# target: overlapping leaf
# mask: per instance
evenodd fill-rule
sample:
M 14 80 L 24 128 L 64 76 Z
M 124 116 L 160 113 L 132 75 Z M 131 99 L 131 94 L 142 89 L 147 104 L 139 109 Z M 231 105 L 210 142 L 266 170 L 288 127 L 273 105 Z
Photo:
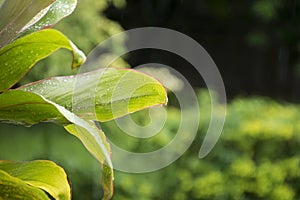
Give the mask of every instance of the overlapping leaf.
M 94 120 L 106 121 L 147 107 L 165 103 L 166 101 L 166 94 L 162 85 L 152 78 L 143 74 L 130 70 L 123 70 L 107 69 L 75 76 L 63 77 L 57 77 L 31 84 L 21 88 L 23 90 L 33 92 L 33 93 L 26 92 L 19 90 L 11 90 L 0 94 L 0 121 L 26 125 L 30 125 L 41 122 L 54 122 L 62 124 L 71 124 L 64 127 L 67 131 L 79 138 L 86 147 L 97 159 L 102 164 L 106 162 L 107 166 L 103 176 L 104 199 L 109 199 L 112 194 L 112 186 L 113 174 L 110 156 L 110 150 L 105 138 L 104 133 L 98 129 L 91 123 L 85 120 Z M 81 53 L 70 43 L 66 37 L 57 31 L 49 29 L 40 31 L 17 40 L 9 45 L 0 50 L 0 68 L 3 72 L 0 76 L 0 91 L 6 90 L 17 81 L 39 60 L 49 55 L 59 48 L 66 48 L 74 51 L 77 56 L 77 60 L 74 65 L 81 64 L 84 58 Z M 69 111 L 74 111 L 81 117 L 87 119 L 83 120 Z M 91 98 L 91 94 L 95 96 L 95 104 Z
M 26 125 L 30 125 L 42 122 L 54 122 L 64 125 L 66 130 L 78 138 L 90 152 L 103 166 L 102 182 L 104 194 L 103 199 L 111 199 L 113 192 L 113 171 L 110 156 L 110 147 L 106 141 L 104 133 L 95 126 L 91 120 L 106 121 L 152 106 L 166 103 L 167 99 L 165 90 L 162 85 L 153 78 L 132 70 L 116 70 L 112 69 L 95 71 L 75 76 L 51 78 L 27 85 L 17 90 L 8 90 L 21 78 L 40 60 L 48 56 L 60 48 L 65 48 L 73 52 L 73 68 L 81 65 L 85 60 L 84 54 L 61 33 L 52 29 L 42 30 L 28 35 L 27 34 L 52 25 L 73 12 L 77 2 L 76 0 L 11 0 L 5 0 L 0 9 L 0 49 L 0 75 L 0 122 L 7 122 Z M 0 163 L 0 189 L 1 197 L 7 197 L 11 199 L 18 199 L 22 194 L 22 199 L 48 199 L 44 192 L 38 188 L 45 190 L 56 199 L 70 199 L 66 180 L 60 181 L 54 177 L 48 177 L 49 169 L 45 170 L 41 169 L 41 163 Z M 41 174 L 36 175 L 35 171 Z
M 67 16 L 71 14 L 74 10 L 77 4 L 77 0 L 56 0 L 47 10 L 43 11 L 42 10 L 40 14 L 42 17 L 36 22 L 31 23 L 33 24 L 29 24 L 24 28 L 24 32 L 20 35 L 24 35 L 41 29 L 46 27 L 50 27 L 54 25 L 62 19 Z
M 112 182 L 113 176 L 112 169 L 112 165 L 110 157 L 110 147 L 106 141 L 104 133 L 96 127 L 93 123 L 80 118 L 63 107 L 36 94 L 27 92 L 20 90 L 10 90 L 1 94 L 0 95 L 0 122 L 7 122 L 30 125 L 40 122 L 44 122 L 48 121 L 65 124 L 66 130 L 78 138 L 90 152 L 103 166 L 104 161 L 110 169 L 110 175 L 105 177 L 110 177 L 110 182 Z M 112 194 L 112 188 L 106 188 L 105 192 Z M 108 197 L 110 195 L 104 194 Z
M 22 188 L 30 188 L 29 191 L 23 191 L 21 196 L 23 200 L 23 195 L 28 195 L 28 193 L 33 196 L 30 198 L 35 199 L 34 196 L 40 195 L 44 198 L 41 192 L 44 193 L 43 190 L 50 194 L 54 199 L 59 200 L 71 200 L 71 191 L 70 187 L 68 183 L 67 176 L 63 169 L 54 163 L 50 161 L 42 161 L 22 162 L 0 161 L 0 172 L 6 172 L 6 179 L 11 182 L 15 182 L 19 183 L 21 187 L 17 190 L 25 190 Z M 6 187 L 10 184 L 3 184 L 2 187 Z M 38 188 L 33 190 L 33 187 Z M 37 191 L 39 187 L 40 191 Z M 27 186 L 23 186 L 26 184 Z
M 73 67 L 79 66 L 85 61 L 85 57 L 83 53 L 79 50 L 68 39 L 68 38 L 58 31 L 51 29 L 46 29 L 28 35 L 15 41 L 1 49 L 0 50 L 0 92 L 8 89 L 24 76 L 25 73 L 29 70 L 40 60 L 48 56 L 60 48 L 65 48 L 73 52 Z
M 117 69 L 108 68 L 68 77 L 56 77 L 29 84 L 19 89 L 39 94 L 52 101 L 67 108 L 81 117 L 87 119 L 101 121 L 107 121 L 154 105 L 165 104 L 167 101 L 166 92 L 163 86 L 156 80 L 151 77 L 139 72 L 133 70 Z
M 45 193 L 41 190 L 35 187 L 31 186 L 27 184 L 23 181 L 10 175 L 4 171 L 0 170 L 0 195 L 1 193 L 0 199 L 19 200 L 21 199 L 26 200 L 49 200 L 49 199 Z
M 68 120 L 62 115 L 60 113 L 56 108 L 47 102 L 42 98 L 38 95 L 27 92 L 15 90 L 10 90 L 1 94 L 0 95 L 0 122 L 6 122 L 24 125 L 29 126 L 42 122 L 54 122 L 62 124 L 67 124 Z
M 11 41 L 32 18 L 36 15 L 43 9 L 50 5 L 54 1 L 52 0 L 5 0 L 0 8 L 0 17 L 1 21 L 0 26 L 0 48 Z
M 136 71 L 130 70 L 125 70 L 107 69 L 105 70 L 100 70 L 74 76 L 60 77 L 56 77 L 44 80 L 27 85 L 16 90 L 11 90 L 0 94 L 0 121 L 8 121 L 14 123 L 21 123 L 26 125 L 30 125 L 41 122 L 53 122 L 65 124 L 71 124 L 65 126 L 66 130 L 80 139 L 85 146 L 97 159 L 102 165 L 105 161 L 108 166 L 104 171 L 103 180 L 103 186 L 106 196 L 112 196 L 112 183 L 113 175 L 110 157 L 110 151 L 109 146 L 106 141 L 104 133 L 95 127 L 93 123 L 86 121 L 91 119 L 95 120 L 106 121 L 147 107 L 166 103 L 166 92 L 163 86 L 156 80 L 146 75 Z M 76 113 L 82 118 L 80 118 L 68 110 L 76 109 Z M 76 99 L 76 108 L 72 107 L 73 100 Z M 86 105 L 89 102 L 93 104 Z M 91 99 L 94 95 L 95 99 Z M 85 118 L 86 120 L 80 119 Z
M 91 153 L 93 155 L 99 160 L 99 154 L 101 157 L 101 149 L 99 152 L 99 144 L 96 143 L 97 141 L 91 137 L 96 137 L 85 131 L 88 131 L 85 129 L 82 129 L 80 126 L 73 124 L 66 126 L 65 127 L 66 130 L 78 138 L 86 138 L 87 143 L 86 141 L 84 144 L 86 147 Z M 112 198 L 113 194 L 113 181 L 114 177 L 113 172 L 113 168 L 110 160 L 107 160 L 102 163 L 100 161 L 102 168 L 102 181 L 103 196 L 102 200 L 108 200 Z M 96 127 L 95 126 L 92 122 L 89 122 L 89 123 L 93 129 L 94 127 L 96 131 L 99 132 L 99 136 L 95 136 L 101 138 L 101 140 L 106 148 L 108 153 L 109 151 L 110 153 L 110 147 L 106 140 L 104 133 Z
M 30 125 L 35 124 L 41 122 L 52 122 L 61 123 L 64 125 L 73 124 L 77 125 L 77 129 L 76 129 L 79 133 L 76 135 L 84 144 L 99 161 L 103 163 L 106 158 L 108 163 L 110 163 L 109 151 L 104 143 L 103 138 L 105 138 L 103 133 L 99 131 L 88 122 L 78 117 L 63 107 L 52 102 L 36 94 L 27 92 L 20 90 L 10 90 L 1 94 L 0 95 L 0 122 L 8 122 L 26 125 Z

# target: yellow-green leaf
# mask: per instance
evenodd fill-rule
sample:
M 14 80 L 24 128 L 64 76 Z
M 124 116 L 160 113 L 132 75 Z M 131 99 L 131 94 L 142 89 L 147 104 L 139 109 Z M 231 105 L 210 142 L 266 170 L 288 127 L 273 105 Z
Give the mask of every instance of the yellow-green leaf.
M 49 199 L 45 193 L 40 189 L 29 185 L 23 181 L 8 174 L 7 172 L 0 170 L 0 199 L 6 200 L 49 200 Z
M 61 106 L 42 97 L 37 94 L 32 93 L 20 90 L 10 90 L 1 94 L 0 95 L 0 122 L 4 122 L 19 123 L 29 125 L 40 122 L 49 121 L 66 124 L 70 124 L 65 126 L 66 130 L 78 138 L 94 157 L 98 160 L 102 166 L 105 162 L 111 170 L 110 179 L 111 184 L 113 177 L 112 168 L 112 164 L 110 156 L 110 149 L 105 137 L 104 133 L 100 130 L 91 122 L 80 118 L 73 113 Z M 105 188 L 112 195 L 112 188 Z
M 85 55 L 60 32 L 53 29 L 45 29 L 28 35 L 19 39 L 4 47 L 0 51 L 0 92 L 8 89 L 12 86 L 18 81 L 40 60 L 48 56 L 60 48 L 64 48 L 72 51 L 74 56 L 73 57 L 73 67 L 80 66 L 85 60 Z
M 149 107 L 162 104 L 166 104 L 167 100 L 167 95 L 164 87 L 155 79 L 147 75 L 137 71 L 125 69 L 116 69 L 108 68 L 77 75 L 78 76 L 60 77 L 55 77 L 29 84 L 20 88 L 20 89 L 38 94 L 58 104 L 63 106 L 69 110 L 74 112 L 80 117 L 91 120 L 106 121 Z
M 63 169 L 51 161 L 47 161 L 43 160 L 43 161 L 20 162 L 4 161 L 0 161 L 0 170 L 4 171 L 13 177 L 18 179 L 35 188 L 38 188 L 45 191 L 51 195 L 55 200 L 71 200 L 71 191 L 70 186 L 67 179 L 67 176 Z

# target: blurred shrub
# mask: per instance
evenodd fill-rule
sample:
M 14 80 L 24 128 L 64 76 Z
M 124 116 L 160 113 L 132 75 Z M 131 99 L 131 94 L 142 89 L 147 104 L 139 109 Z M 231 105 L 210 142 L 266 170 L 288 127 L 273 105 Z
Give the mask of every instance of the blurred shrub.
M 283 1 L 279 0 L 263 0 L 259 1 L 255 1 L 252 6 L 252 9 L 255 15 L 259 18 L 265 21 L 269 21 L 272 20 L 277 17 L 277 10 L 283 3 Z
M 117 173 L 116 180 L 116 190 L 115 199 L 199 199 L 235 199 L 239 200 L 258 199 L 300 199 L 300 159 L 299 154 L 300 132 L 300 114 L 298 105 L 281 104 L 272 100 L 259 97 L 234 99 L 228 106 L 227 119 L 221 138 L 211 153 L 206 158 L 199 160 L 198 153 L 203 137 L 208 126 L 210 114 L 209 105 L 209 97 L 207 92 L 202 91 L 199 95 L 201 114 L 200 130 L 193 144 L 182 157 L 170 166 L 159 171 L 141 175 L 134 175 L 123 173 Z M 147 141 L 130 138 L 111 122 L 104 124 L 103 126 L 112 141 L 126 149 L 144 152 L 154 147 L 159 148 L 166 145 L 175 136 L 180 120 L 180 110 L 169 108 L 168 117 L 164 129 L 158 134 Z M 137 113 L 139 121 L 148 120 Z
M 129 200 L 134 199 L 145 200 L 160 199 L 189 200 L 193 199 L 238 200 L 255 200 L 260 199 L 285 200 L 300 199 L 300 159 L 299 155 L 300 131 L 300 117 L 299 106 L 285 103 L 279 103 L 272 100 L 259 97 L 245 98 L 237 98 L 228 105 L 227 120 L 222 134 L 217 144 L 211 153 L 203 159 L 198 159 L 198 152 L 209 123 L 210 113 L 210 103 L 207 91 L 202 91 L 198 94 L 201 111 L 201 117 L 199 133 L 191 146 L 182 157 L 169 166 L 159 171 L 143 174 L 129 174 L 121 172 L 116 172 L 115 183 L 115 194 L 114 199 Z M 63 130 L 47 125 L 32 127 L 18 134 L 13 132 L 21 131 L 6 125 L 1 125 L 0 158 L 21 160 L 43 158 L 50 158 L 64 167 L 67 171 L 73 184 L 74 199 L 98 199 L 100 192 L 100 187 L 95 186 L 97 181 L 99 181 L 97 164 L 81 146 L 78 141 L 66 134 L 61 133 Z M 180 120 L 180 112 L 176 107 L 168 108 L 168 117 L 164 128 L 156 135 L 148 139 L 135 139 L 122 132 L 113 122 L 109 122 L 101 124 L 106 131 L 110 140 L 124 149 L 140 152 L 151 151 L 165 146 L 176 134 Z M 142 126 L 151 122 L 146 110 L 132 116 L 133 120 Z

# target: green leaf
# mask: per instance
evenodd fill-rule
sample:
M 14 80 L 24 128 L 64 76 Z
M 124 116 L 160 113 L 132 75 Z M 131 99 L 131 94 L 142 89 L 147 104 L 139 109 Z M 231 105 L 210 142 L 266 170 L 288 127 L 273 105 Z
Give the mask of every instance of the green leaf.
M 40 189 L 45 191 L 51 195 L 54 199 L 59 200 L 67 200 L 71 199 L 71 190 L 67 178 L 67 176 L 63 169 L 54 163 L 50 161 L 42 161 L 22 162 L 0 161 L 0 170 L 4 171 L 11 176 L 16 178 L 29 185 Z
M 20 89 L 38 94 L 74 112 L 82 118 L 100 121 L 106 121 L 149 107 L 161 104 L 165 104 L 167 101 L 167 97 L 165 89 L 158 81 L 147 75 L 134 70 L 122 69 L 115 69 L 109 68 L 104 70 L 103 69 L 73 76 L 56 77 L 40 81 L 26 85 Z
M 45 100 L 55 106 L 65 117 L 67 119 L 73 124 L 65 126 L 65 129 L 70 133 L 77 137 L 94 157 L 98 160 L 102 167 L 103 171 L 103 175 L 102 182 L 104 195 L 103 196 L 103 200 L 108 200 L 112 198 L 113 192 L 113 168 L 110 156 L 110 147 L 106 140 L 105 135 L 102 131 L 95 126 L 93 122 L 84 120 L 78 117 L 63 107 L 50 101 L 45 99 Z
M 26 29 L 22 34 L 23 35 L 39 30 L 46 27 L 50 27 L 54 25 L 62 19 L 69 15 L 73 12 L 76 7 L 77 4 L 77 0 L 57 0 L 45 11 L 46 13 L 41 12 L 43 13 L 40 14 L 44 16 L 43 17 L 39 19 L 36 23 L 34 23 L 27 28 Z
M 0 122 L 6 122 L 24 125 L 28 126 L 42 122 L 54 122 L 64 124 L 69 124 L 68 120 L 64 118 L 64 116 L 52 105 L 47 102 L 41 97 L 39 95 L 27 92 L 15 90 L 10 90 L 1 94 L 0 95 Z
M 0 199 L 19 200 L 49 200 L 49 199 L 45 193 L 41 190 L 35 187 L 29 185 L 25 182 L 8 174 L 7 172 L 0 170 Z
M 87 137 L 99 137 L 100 135 L 101 141 L 105 141 L 104 143 L 107 152 L 110 152 L 110 147 L 106 140 L 104 133 L 100 130 L 91 122 L 89 122 L 91 126 L 95 128 L 95 131 L 97 131 L 99 136 L 92 135 L 86 132 L 88 130 L 82 128 L 77 125 L 73 124 L 66 126 L 65 127 L 66 130 L 78 138 L 86 138 L 84 144 L 87 149 L 95 156 L 100 163 L 102 167 L 102 180 L 103 196 L 102 200 L 108 200 L 112 198 L 113 194 L 113 178 L 114 180 L 113 172 L 113 168 L 111 164 L 112 163 L 104 162 L 103 163 L 103 159 L 104 155 L 101 155 L 101 149 L 99 149 L 99 145 L 97 145 L 97 141 Z
M 43 9 L 50 5 L 53 1 L 54 0 L 5 0 L 0 8 L 0 17 L 1 21 L 0 26 L 0 48 L 11 41 L 31 19 Z
M 113 168 L 112 168 L 105 164 L 104 166 L 103 164 L 102 180 L 103 196 L 102 200 L 110 200 L 112 198 L 113 194 L 113 178 L 114 180 L 113 172 Z
M 20 90 L 10 90 L 1 94 L 0 95 L 0 122 L 8 122 L 21 124 L 30 125 L 40 122 L 56 122 L 66 124 L 65 128 L 69 132 L 78 138 L 95 158 L 103 165 L 104 161 L 112 170 L 112 164 L 110 158 L 110 149 L 105 137 L 104 133 L 96 127 L 93 123 L 80 118 L 63 107 L 52 102 L 36 94 Z M 111 180 L 113 176 L 111 173 Z
M 93 125 L 89 122 L 80 118 L 63 107 L 42 97 L 37 94 L 31 93 L 25 91 L 19 90 L 10 90 L 1 94 L 0 95 L 0 122 L 7 122 L 21 124 L 26 125 L 30 125 L 35 124 L 41 122 L 55 122 L 65 124 L 67 128 L 69 124 L 73 124 L 77 126 L 75 130 L 79 133 L 70 132 L 73 134 L 81 140 L 81 141 L 94 156 L 95 156 L 102 164 L 106 158 L 110 166 L 111 166 L 109 149 L 107 149 L 108 145 L 104 139 L 105 139 L 104 133 L 98 129 Z
M 1 49 L 0 50 L 0 92 L 8 89 L 12 86 L 18 81 L 40 60 L 48 56 L 57 50 L 61 48 L 65 48 L 73 52 L 73 67 L 80 66 L 85 60 L 85 56 L 81 51 L 77 49 L 75 45 L 71 42 L 60 32 L 53 29 L 46 29 L 28 35 L 15 41 Z
M 81 140 L 84 145 L 90 152 L 103 166 L 103 171 L 102 182 L 104 194 L 103 199 L 110 199 L 113 192 L 113 175 L 112 164 L 110 158 L 110 149 L 103 132 L 96 127 L 92 122 L 87 120 L 95 120 L 106 121 L 148 107 L 166 103 L 167 100 L 165 88 L 156 80 L 142 73 L 133 70 L 108 69 L 104 70 L 99 70 L 73 76 L 57 77 L 39 81 L 22 87 L 17 90 L 10 90 L 0 94 L 0 121 L 7 121 L 15 123 L 21 123 L 29 125 L 40 122 L 47 121 L 69 124 L 65 126 L 66 130 Z M 70 112 L 73 109 L 80 117 Z M 93 92 L 95 92 L 96 101 L 93 100 Z M 71 105 L 75 102 L 75 108 Z M 92 111 L 96 110 L 96 116 Z M 80 118 L 85 118 L 86 120 Z

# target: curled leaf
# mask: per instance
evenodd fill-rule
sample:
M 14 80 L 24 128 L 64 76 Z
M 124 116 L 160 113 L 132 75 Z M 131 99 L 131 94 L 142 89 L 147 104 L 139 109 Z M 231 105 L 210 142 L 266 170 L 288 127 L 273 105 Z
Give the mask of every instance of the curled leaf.
M 41 122 L 50 122 L 48 121 L 64 124 L 67 131 L 79 139 L 89 151 L 99 162 L 102 166 L 105 162 L 110 169 L 110 175 L 104 180 L 110 180 L 111 184 L 113 179 L 112 163 L 110 157 L 110 147 L 106 140 L 104 133 L 91 122 L 80 118 L 63 107 L 42 97 L 37 94 L 27 92 L 20 90 L 10 90 L 1 94 L 0 95 L 0 122 L 7 122 L 26 125 L 30 125 Z M 106 193 L 112 194 L 112 184 L 108 187 L 106 183 L 103 183 L 105 194 L 105 196 L 109 196 Z M 1 170 L 1 163 L 0 168 Z
M 0 170 L 0 194 L 1 194 L 0 198 L 2 199 L 17 200 L 21 199 L 26 200 L 49 200 L 48 196 L 41 190 L 38 188 L 29 185 L 25 182 L 8 174 L 7 172 Z
M 70 186 L 67 179 L 67 176 L 63 169 L 51 161 L 39 160 L 40 161 L 22 162 L 0 161 L 0 171 L 4 171 L 15 179 L 19 179 L 19 182 L 23 182 L 30 186 L 32 193 L 39 193 L 35 192 L 39 187 L 40 191 L 44 190 L 52 196 L 56 200 L 71 200 L 71 193 Z M 22 195 L 26 195 L 24 191 Z M 34 187 L 34 189 L 31 188 Z
M 46 29 L 28 35 L 15 41 L 1 49 L 0 50 L 0 68 L 1 72 L 0 77 L 0 92 L 8 89 L 14 85 L 18 81 L 39 61 L 43 59 L 51 54 L 60 48 L 64 48 L 69 50 L 73 52 L 74 58 L 72 67 L 77 67 L 81 65 L 85 60 L 85 55 L 60 32 L 53 29 Z

